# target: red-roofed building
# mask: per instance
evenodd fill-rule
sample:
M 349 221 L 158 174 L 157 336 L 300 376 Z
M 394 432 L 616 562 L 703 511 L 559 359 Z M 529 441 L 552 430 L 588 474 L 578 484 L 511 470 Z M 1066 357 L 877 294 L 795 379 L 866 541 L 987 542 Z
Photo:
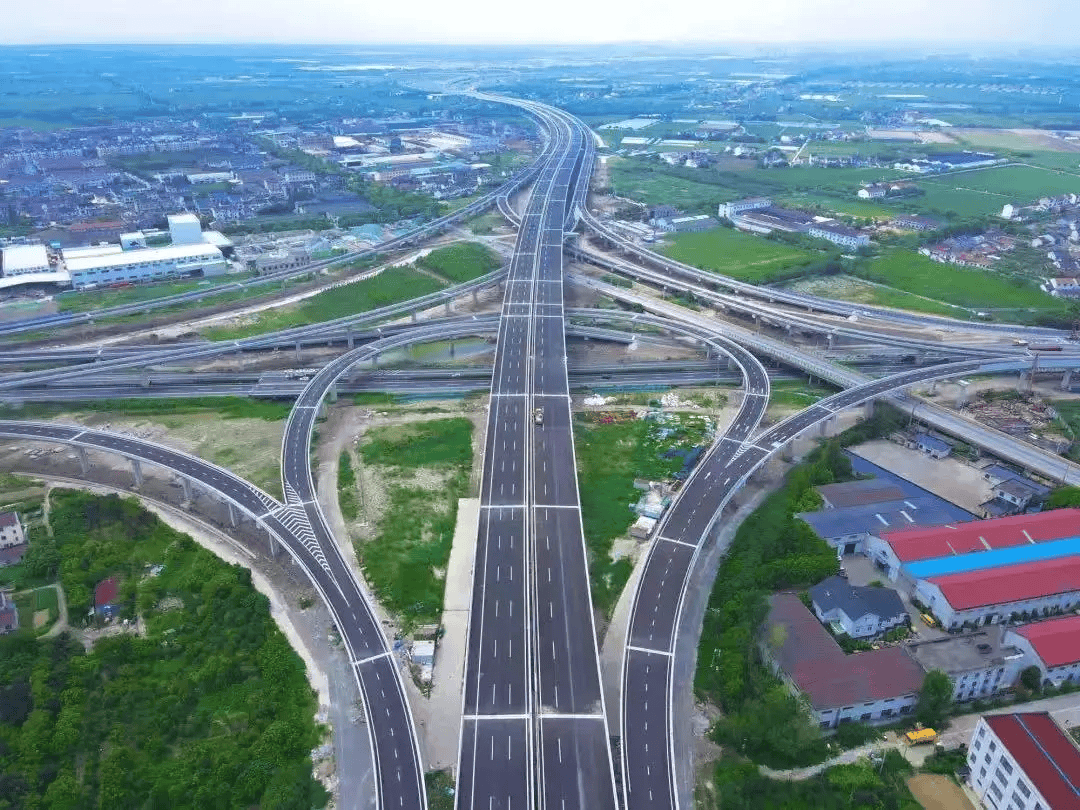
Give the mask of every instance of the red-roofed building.
M 886 571 L 890 579 L 895 581 L 903 564 L 918 561 L 1075 537 L 1080 531 L 1080 509 L 1071 508 L 939 526 L 886 532 L 868 547 L 868 555 Z
M 985 807 L 1001 810 L 1080 810 L 1080 749 L 1046 712 L 991 715 L 981 718 L 973 733 L 968 755 L 971 785 Z
M 110 577 L 98 583 L 94 592 L 95 613 L 100 617 L 111 617 L 118 609 L 119 581 L 117 577 Z
M 910 712 L 917 701 L 925 673 L 903 648 L 892 647 L 846 655 L 824 627 L 795 594 L 783 593 L 770 597 L 770 610 L 761 644 L 762 653 L 774 670 L 790 687 L 808 698 L 817 721 L 826 729 L 843 723 L 886 721 Z
M 1013 614 L 1048 615 L 1053 612 L 1066 611 L 1080 604 L 1080 557 L 1075 555 L 1028 563 L 977 570 L 928 578 L 919 582 L 914 595 L 927 606 L 946 629 L 957 629 L 965 623 L 980 624 L 1013 618 Z
M 1080 683 L 1080 615 L 1071 615 L 1016 627 L 1008 632 L 1008 642 L 1025 652 L 1028 658 L 1038 666 L 1044 678 L 1056 686 L 1064 682 Z

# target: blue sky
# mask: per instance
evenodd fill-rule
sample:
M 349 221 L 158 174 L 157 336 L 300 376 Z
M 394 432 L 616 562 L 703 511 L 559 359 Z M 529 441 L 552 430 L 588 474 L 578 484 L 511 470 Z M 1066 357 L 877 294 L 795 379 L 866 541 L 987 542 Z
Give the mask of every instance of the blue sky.
M 554 43 L 638 41 L 797 42 L 831 42 L 864 45 L 875 42 L 976 42 L 1072 46 L 1080 25 L 1080 0 L 744 0 L 684 0 L 672 4 L 649 0 L 546 0 L 531 7 L 492 0 L 414 0 L 398 3 L 381 0 L 103 0 L 50 0 L 44 7 L 24 0 L 8 0 L 0 43 L 121 42 L 340 42 Z

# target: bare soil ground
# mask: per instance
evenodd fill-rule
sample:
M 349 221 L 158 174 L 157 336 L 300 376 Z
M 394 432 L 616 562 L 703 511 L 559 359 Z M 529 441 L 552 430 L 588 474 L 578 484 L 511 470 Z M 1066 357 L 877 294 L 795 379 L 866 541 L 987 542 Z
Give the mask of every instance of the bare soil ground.
M 907 786 L 925 810 L 974 810 L 973 806 L 963 791 L 953 780 L 946 776 L 937 774 L 921 774 L 910 777 L 907 781 Z

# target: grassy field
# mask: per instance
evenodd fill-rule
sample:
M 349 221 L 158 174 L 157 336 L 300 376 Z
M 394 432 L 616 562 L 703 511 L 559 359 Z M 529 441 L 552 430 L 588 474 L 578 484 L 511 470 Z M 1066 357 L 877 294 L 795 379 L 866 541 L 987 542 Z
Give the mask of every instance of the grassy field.
M 1080 177 L 1075 172 L 1070 174 L 1031 166 L 1007 166 L 957 174 L 942 179 L 956 187 L 1002 195 L 1021 202 L 1028 202 L 1043 196 L 1050 196 L 1080 191 Z
M 17 411 L 21 417 L 42 417 L 47 418 L 75 411 L 87 410 L 108 415 L 112 418 L 123 417 L 147 417 L 178 416 L 196 414 L 214 414 L 223 419 L 255 418 L 267 421 L 286 420 L 291 410 L 290 404 L 231 396 L 217 397 L 199 397 L 175 399 L 136 398 L 117 400 L 96 400 L 84 402 L 44 403 L 32 403 L 21 406 Z
M 80 312 L 96 310 L 103 308 L 153 300 L 168 296 L 200 290 L 211 292 L 217 287 L 242 281 L 251 277 L 250 272 L 205 279 L 180 280 L 150 284 L 141 284 L 120 289 L 62 293 L 56 297 L 57 309 L 62 312 Z
M 1074 437 L 1078 439 L 1069 450 L 1067 457 L 1075 461 L 1080 461 L 1080 401 L 1072 400 L 1056 400 L 1051 403 L 1058 413 L 1059 420 L 1065 424 Z
M 20 594 L 15 600 L 19 615 L 20 628 L 45 633 L 56 621 L 59 617 L 59 610 L 58 595 L 55 587 L 50 585 Z M 34 616 L 37 611 L 47 611 L 47 619 L 40 628 L 35 628 L 34 621 Z
M 956 318 L 965 318 L 970 314 L 969 310 L 952 307 L 938 300 L 913 294 L 880 284 L 846 275 L 836 275 L 802 281 L 790 286 L 797 291 L 835 299 Z
M 675 434 L 662 438 L 657 422 L 648 419 L 597 425 L 586 421 L 579 415 L 575 422 L 574 434 L 584 531 L 589 557 L 590 579 L 594 606 L 606 616 L 610 615 L 632 570 L 629 558 L 612 561 L 611 552 L 615 540 L 626 535 L 637 516 L 630 508 L 642 494 L 633 487 L 634 479 L 669 480 L 683 466 L 680 459 L 662 459 L 662 453 L 673 447 L 690 447 L 709 442 L 703 416 L 679 414 Z
M 1052 313 L 1064 313 L 1068 304 L 1046 294 L 1033 285 L 1022 285 L 996 276 L 993 272 L 933 262 L 929 258 L 909 252 L 892 251 L 872 260 L 858 264 L 852 273 L 863 278 L 918 295 L 941 300 L 950 304 L 982 310 L 1007 309 L 1036 310 Z
M 436 249 L 416 262 L 419 267 L 432 271 L 450 282 L 459 283 L 471 280 L 494 270 L 500 266 L 501 260 L 497 254 L 485 245 L 474 242 L 463 242 Z
M 805 381 L 781 380 L 773 383 L 770 387 L 770 408 L 776 407 L 802 409 L 811 405 L 824 398 L 833 394 L 835 390 L 822 385 L 812 384 Z
M 389 503 L 378 523 L 378 537 L 358 546 L 357 553 L 366 576 L 385 608 L 398 615 L 406 626 L 418 622 L 437 621 L 443 607 L 444 579 L 455 528 L 458 499 L 467 495 L 472 463 L 472 423 L 467 419 L 459 417 L 428 421 L 409 425 L 375 428 L 369 431 L 359 449 L 364 464 L 377 466 L 386 481 Z
M 669 204 L 689 213 L 710 213 L 714 215 L 716 207 L 724 193 L 715 186 L 702 182 L 696 182 L 668 175 L 660 171 L 644 172 L 638 162 L 621 159 L 612 159 L 609 164 L 612 189 L 615 194 L 651 205 Z
M 735 278 L 751 282 L 767 282 L 775 276 L 777 270 L 790 267 L 810 260 L 811 253 L 782 243 L 768 240 L 760 236 L 722 227 L 707 232 L 679 234 L 673 237 L 673 243 L 661 251 L 674 259 L 699 268 L 713 270 Z
M 265 310 L 253 316 L 249 322 L 239 326 L 215 327 L 206 330 L 202 333 L 211 340 L 235 340 L 285 328 L 322 322 L 368 311 L 435 292 L 445 286 L 424 273 L 408 267 L 388 268 L 376 276 L 336 289 L 328 290 L 290 306 Z

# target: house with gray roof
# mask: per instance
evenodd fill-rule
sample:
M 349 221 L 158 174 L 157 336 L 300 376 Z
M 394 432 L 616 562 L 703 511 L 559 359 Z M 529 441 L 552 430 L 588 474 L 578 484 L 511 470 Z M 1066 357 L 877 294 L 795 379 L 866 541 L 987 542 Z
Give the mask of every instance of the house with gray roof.
M 893 590 L 882 587 L 864 587 L 851 585 L 845 577 L 833 576 L 808 589 L 814 612 L 820 621 L 853 638 L 871 638 L 908 622 L 908 614 L 899 595 Z

